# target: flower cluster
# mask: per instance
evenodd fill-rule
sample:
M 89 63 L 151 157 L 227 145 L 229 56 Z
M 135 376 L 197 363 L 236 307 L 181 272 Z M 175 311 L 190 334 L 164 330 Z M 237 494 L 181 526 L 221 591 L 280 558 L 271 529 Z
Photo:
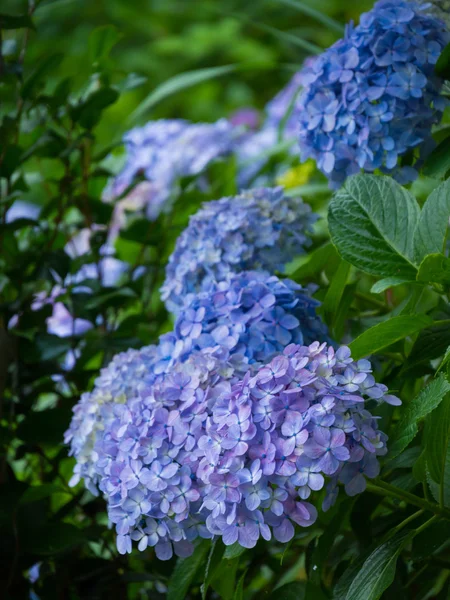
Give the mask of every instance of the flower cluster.
M 166 269 L 166 279 L 161 291 L 168 309 L 176 312 L 182 307 L 185 295 L 199 291 L 201 284 L 224 280 L 229 273 L 252 269 L 283 270 L 285 264 L 295 256 L 301 254 L 309 243 L 308 234 L 317 215 L 311 213 L 311 209 L 298 198 L 284 196 L 281 188 L 261 188 L 243 192 L 237 196 L 224 198 L 204 204 L 202 209 L 191 217 L 189 225 L 179 237 Z
M 116 203 L 113 221 L 113 230 L 121 229 L 125 219 L 125 210 L 143 210 L 151 221 L 156 219 L 162 210 L 169 209 L 180 178 L 200 174 L 211 162 L 232 152 L 242 132 L 241 128 L 235 127 L 224 118 L 214 123 L 192 123 L 182 120 L 162 120 L 152 121 L 140 128 L 133 129 L 125 135 L 126 163 L 124 167 L 105 192 L 106 199 L 114 199 L 120 197 L 134 183 L 138 175 L 142 174 L 146 180 L 137 185 L 130 195 Z
M 348 25 L 345 36 L 316 59 L 301 74 L 305 88 L 298 101 L 300 130 L 299 141 L 302 161 L 310 157 L 316 159 L 319 168 L 329 179 L 332 187 L 339 187 L 348 176 L 363 170 L 372 172 L 378 168 L 404 182 L 414 179 L 417 173 L 415 168 L 432 146 L 431 127 L 439 121 L 446 103 L 444 98 L 439 96 L 442 82 L 434 73 L 434 66 L 443 49 L 450 40 L 450 35 L 441 21 L 425 12 L 428 6 L 405 0 L 379 0 L 371 11 L 362 15 L 358 26 Z M 399 166 L 399 157 L 414 151 L 417 165 Z
M 132 541 L 137 541 L 140 551 L 153 546 L 159 559 L 190 555 L 194 539 L 220 535 L 225 544 L 239 543 L 246 548 L 252 548 L 260 537 L 286 542 L 294 536 L 294 523 L 304 527 L 313 523 L 317 515 L 316 507 L 306 501 L 313 491 L 323 488 L 326 476 L 331 482 L 329 499 L 336 497 L 336 482 L 341 481 L 350 495 L 363 491 L 365 484 L 364 476 L 373 477 L 379 472 L 376 456 L 385 453 L 385 437 L 377 428 L 376 420 L 365 408 L 365 399 L 398 403 L 395 397 L 387 395 L 387 388 L 374 382 L 369 361 L 353 361 L 347 348 L 334 349 L 316 342 L 308 347 L 291 344 L 268 364 L 256 370 L 241 356 L 231 357 L 224 348 L 193 351 L 186 360 L 160 361 L 165 352 L 153 347 L 144 351 L 131 351 L 116 358 L 100 377 L 93 393 L 82 400 L 67 438 L 78 461 L 73 483 L 82 475 L 94 491 L 97 485 L 107 499 L 109 519 L 116 527 L 118 548 L 121 553 L 131 552 Z M 90 472 L 78 469 L 84 458 L 90 465 Z M 167 338 L 169 354 L 173 355 L 174 339 Z
M 189 352 L 193 349 L 199 349 L 220 346 L 228 349 L 231 353 L 245 356 L 249 362 L 265 362 L 275 354 L 281 352 L 289 343 L 308 344 L 315 340 L 328 341 L 326 326 L 316 313 L 316 308 L 320 303 L 311 297 L 312 287 L 305 288 L 289 279 L 282 280 L 264 271 L 245 271 L 238 274 L 232 274 L 224 281 L 216 283 L 205 283 L 200 293 L 187 295 L 184 308 L 176 320 L 174 331 L 176 336 L 183 344 L 182 353 Z
M 317 512 L 313 505 L 305 501 L 313 492 L 323 488 L 326 478 L 330 478 L 323 508 L 327 508 L 336 498 L 338 481 L 344 483 L 347 494 L 354 495 L 365 490 L 365 476 L 373 479 L 379 472 L 377 456 L 386 453 L 386 436 L 377 429 L 377 421 L 365 407 L 366 400 L 384 401 L 395 405 L 401 402 L 395 397 L 387 394 L 387 386 L 376 384 L 371 372 L 371 366 L 368 360 L 353 361 L 348 348 L 342 347 L 336 352 L 331 347 L 315 342 L 308 347 L 290 345 L 251 378 L 250 373 L 216 402 L 206 423 L 206 438 L 200 444 L 210 465 L 208 471 L 200 474 L 205 484 L 203 506 L 211 512 L 206 521 L 207 530 L 221 537 L 226 545 L 236 542 L 245 547 L 253 547 L 260 536 L 270 540 L 272 531 L 278 541 L 287 542 L 294 536 L 294 523 L 304 527 L 314 522 Z

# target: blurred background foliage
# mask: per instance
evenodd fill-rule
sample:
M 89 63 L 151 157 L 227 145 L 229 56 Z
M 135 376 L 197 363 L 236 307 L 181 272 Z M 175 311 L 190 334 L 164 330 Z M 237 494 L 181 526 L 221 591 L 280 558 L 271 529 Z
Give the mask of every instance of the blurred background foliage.
M 323 592 L 317 584 L 341 574 L 353 554 L 371 546 L 370 516 L 381 501 L 375 496 L 346 500 L 320 519 L 316 527 L 298 534 L 291 546 L 260 544 L 251 554 L 218 546 L 211 554 L 206 544 L 189 563 L 159 562 L 151 551 L 123 557 L 116 553 L 113 531 L 107 529 L 103 500 L 87 493 L 80 484 L 73 489 L 68 487 L 74 462 L 61 442 L 76 400 L 116 352 L 152 342 L 172 325 L 158 295 L 164 266 L 175 239 L 202 201 L 235 191 L 233 159 L 211 166 L 214 185 L 202 193 L 185 183 L 171 215 L 162 215 L 150 229 L 139 224 L 122 232 L 116 244 L 118 257 L 132 266 L 117 288 L 108 284 L 102 272 L 101 250 L 113 208 L 101 201 L 103 189 L 122 156 L 121 137 L 130 128 L 156 118 L 178 118 L 211 122 L 249 105 L 260 110 L 279 92 L 307 57 L 337 40 L 344 24 L 372 5 L 371 1 L 321 0 L 260 0 L 256 2 L 225 0 L 44 0 L 28 4 L 20 0 L 1 1 L 2 59 L 0 66 L 1 149 L 0 310 L 0 564 L 1 597 L 7 600 L 93 600 L 215 598 L 265 598 L 322 600 Z M 408 305 L 407 292 L 401 288 L 381 299 L 368 296 L 374 278 L 352 274 L 337 286 L 343 312 L 331 324 L 338 338 L 377 323 L 397 306 Z M 95 326 L 83 334 L 59 337 L 46 331 L 52 307 L 44 302 L 36 307 L 35 299 L 55 292 L 76 317 L 89 320 Z M 320 277 L 324 287 L 317 297 L 324 298 L 331 276 L 340 262 L 330 246 L 296 274 L 303 282 Z M 90 250 L 81 257 L 70 257 L 65 250 L 67 242 L 79 231 L 95 224 L 101 226 L 93 231 Z M 7 219 L 8 211 L 17 199 L 40 206 L 39 218 Z M 232 65 L 191 86 L 172 78 L 195 71 Z M 94 265 L 96 277 L 83 279 L 84 292 L 64 283 L 85 265 Z M 311 179 L 322 186 L 320 194 L 305 196 L 320 213 L 328 199 L 321 176 L 313 172 Z M 306 574 L 325 555 L 329 563 L 305 586 Z M 414 186 L 419 198 L 424 198 L 436 183 L 423 179 Z M 436 305 L 436 295 L 429 291 L 421 300 L 425 307 Z M 324 243 L 324 225 L 317 230 L 314 249 Z M 391 515 L 375 526 L 382 530 L 396 521 Z M 430 372 L 429 364 L 414 365 L 418 376 Z M 421 385 L 401 380 L 411 395 Z M 396 382 L 397 368 L 388 371 L 386 383 Z M 442 353 L 450 343 L 446 330 L 440 341 Z M 296 160 L 286 155 L 277 158 L 289 167 Z M 409 516 L 403 505 L 398 518 Z M 412 454 L 401 467 L 412 466 Z M 346 532 L 335 537 L 343 522 Z M 396 595 L 395 584 L 386 598 Z M 143 276 L 132 276 L 143 266 Z M 326 530 L 319 545 L 316 537 Z M 160 88 L 171 79 L 171 88 Z M 276 588 L 285 585 L 282 597 Z

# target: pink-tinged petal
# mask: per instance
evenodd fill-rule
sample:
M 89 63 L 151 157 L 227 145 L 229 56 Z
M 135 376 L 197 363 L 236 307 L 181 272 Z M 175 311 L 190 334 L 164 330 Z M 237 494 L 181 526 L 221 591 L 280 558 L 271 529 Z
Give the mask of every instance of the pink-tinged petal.
M 334 457 L 330 451 L 327 451 L 323 456 L 318 462 L 317 465 L 325 474 L 330 475 L 334 474 L 338 470 L 340 462 Z
M 324 454 L 325 448 L 323 445 L 319 445 L 315 440 L 310 438 L 305 444 L 303 448 L 304 454 L 310 458 L 317 459 L 321 457 Z
M 339 446 L 341 446 L 345 443 L 346 437 L 344 431 L 340 429 L 332 428 L 331 431 L 331 438 L 329 446 L 335 448 Z
M 161 472 L 161 476 L 165 479 L 169 479 L 174 476 L 177 472 L 179 467 L 177 464 L 173 463 L 169 464 L 169 465 L 165 466 Z
M 329 447 L 331 444 L 331 435 L 330 430 L 324 427 L 317 427 L 314 431 L 313 438 L 317 443 L 325 448 Z M 345 440 L 345 435 L 344 438 Z

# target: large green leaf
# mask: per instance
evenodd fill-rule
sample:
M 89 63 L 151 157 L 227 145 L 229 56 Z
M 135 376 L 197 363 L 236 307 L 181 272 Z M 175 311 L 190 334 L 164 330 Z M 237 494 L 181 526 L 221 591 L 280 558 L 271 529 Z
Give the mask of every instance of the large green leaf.
M 450 391 L 450 384 L 442 374 L 432 381 L 407 405 L 402 417 L 390 439 L 389 448 L 389 457 L 393 458 L 402 452 L 414 438 L 418 431 L 418 422 L 438 407 L 446 393 Z
M 328 218 L 331 237 L 339 253 L 343 258 L 363 271 L 385 277 L 393 276 L 408 279 L 415 279 L 416 271 L 413 254 L 413 243 L 411 232 L 415 230 L 419 215 L 419 207 L 414 197 L 391 178 L 368 175 L 357 175 L 347 180 L 345 186 L 335 194 L 330 204 Z
M 425 455 L 428 471 L 433 481 L 439 485 L 439 496 L 440 502 L 446 506 L 450 505 L 450 399 L 447 395 L 433 413 L 427 418 L 426 429 L 426 438 Z
M 408 531 L 400 531 L 400 532 L 374 550 L 365 561 L 352 582 L 345 597 L 345 600 L 378 600 L 386 589 L 391 585 L 394 579 L 397 559 L 403 547 L 412 536 L 412 532 Z
M 400 315 L 378 324 L 367 330 L 353 341 L 349 346 L 355 359 L 361 358 L 377 352 L 404 338 L 417 332 L 432 324 L 432 319 L 425 315 L 418 315 Z
M 236 70 L 237 65 L 225 65 L 211 68 L 204 68 L 183 73 L 176 75 L 163 83 L 147 96 L 129 117 L 129 121 L 135 121 L 141 117 L 158 103 L 173 94 L 193 86 L 204 82 L 230 73 Z
M 450 207 L 450 180 L 447 180 L 433 191 L 427 199 L 422 209 L 414 235 L 414 250 L 416 262 L 421 262 L 426 255 L 437 253 L 445 253 L 445 243 L 447 231 L 449 225 Z
M 210 546 L 209 541 L 202 541 L 196 548 L 194 552 L 190 557 L 183 559 L 179 559 L 173 571 L 169 582 L 167 594 L 167 600 L 185 600 L 189 588 L 193 580 L 201 566 L 205 562 Z

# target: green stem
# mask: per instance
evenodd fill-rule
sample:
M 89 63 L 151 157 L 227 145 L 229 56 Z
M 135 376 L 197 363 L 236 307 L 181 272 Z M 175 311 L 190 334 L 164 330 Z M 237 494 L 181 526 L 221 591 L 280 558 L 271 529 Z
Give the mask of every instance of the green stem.
M 425 512 L 422 508 L 405 519 L 398 525 L 391 530 L 390 534 L 395 534 L 406 526 L 411 522 L 420 516 Z
M 385 482 L 376 480 L 373 484 L 372 482 L 367 482 L 367 490 L 376 494 L 402 500 L 412 505 L 448 519 L 450 519 L 450 510 L 440 507 L 436 504 L 435 504 L 399 488 Z
M 416 527 L 415 535 L 417 535 L 423 531 L 427 528 L 432 524 L 437 521 L 440 517 L 436 515 L 435 515 L 432 517 L 420 526 L 417 529 Z

